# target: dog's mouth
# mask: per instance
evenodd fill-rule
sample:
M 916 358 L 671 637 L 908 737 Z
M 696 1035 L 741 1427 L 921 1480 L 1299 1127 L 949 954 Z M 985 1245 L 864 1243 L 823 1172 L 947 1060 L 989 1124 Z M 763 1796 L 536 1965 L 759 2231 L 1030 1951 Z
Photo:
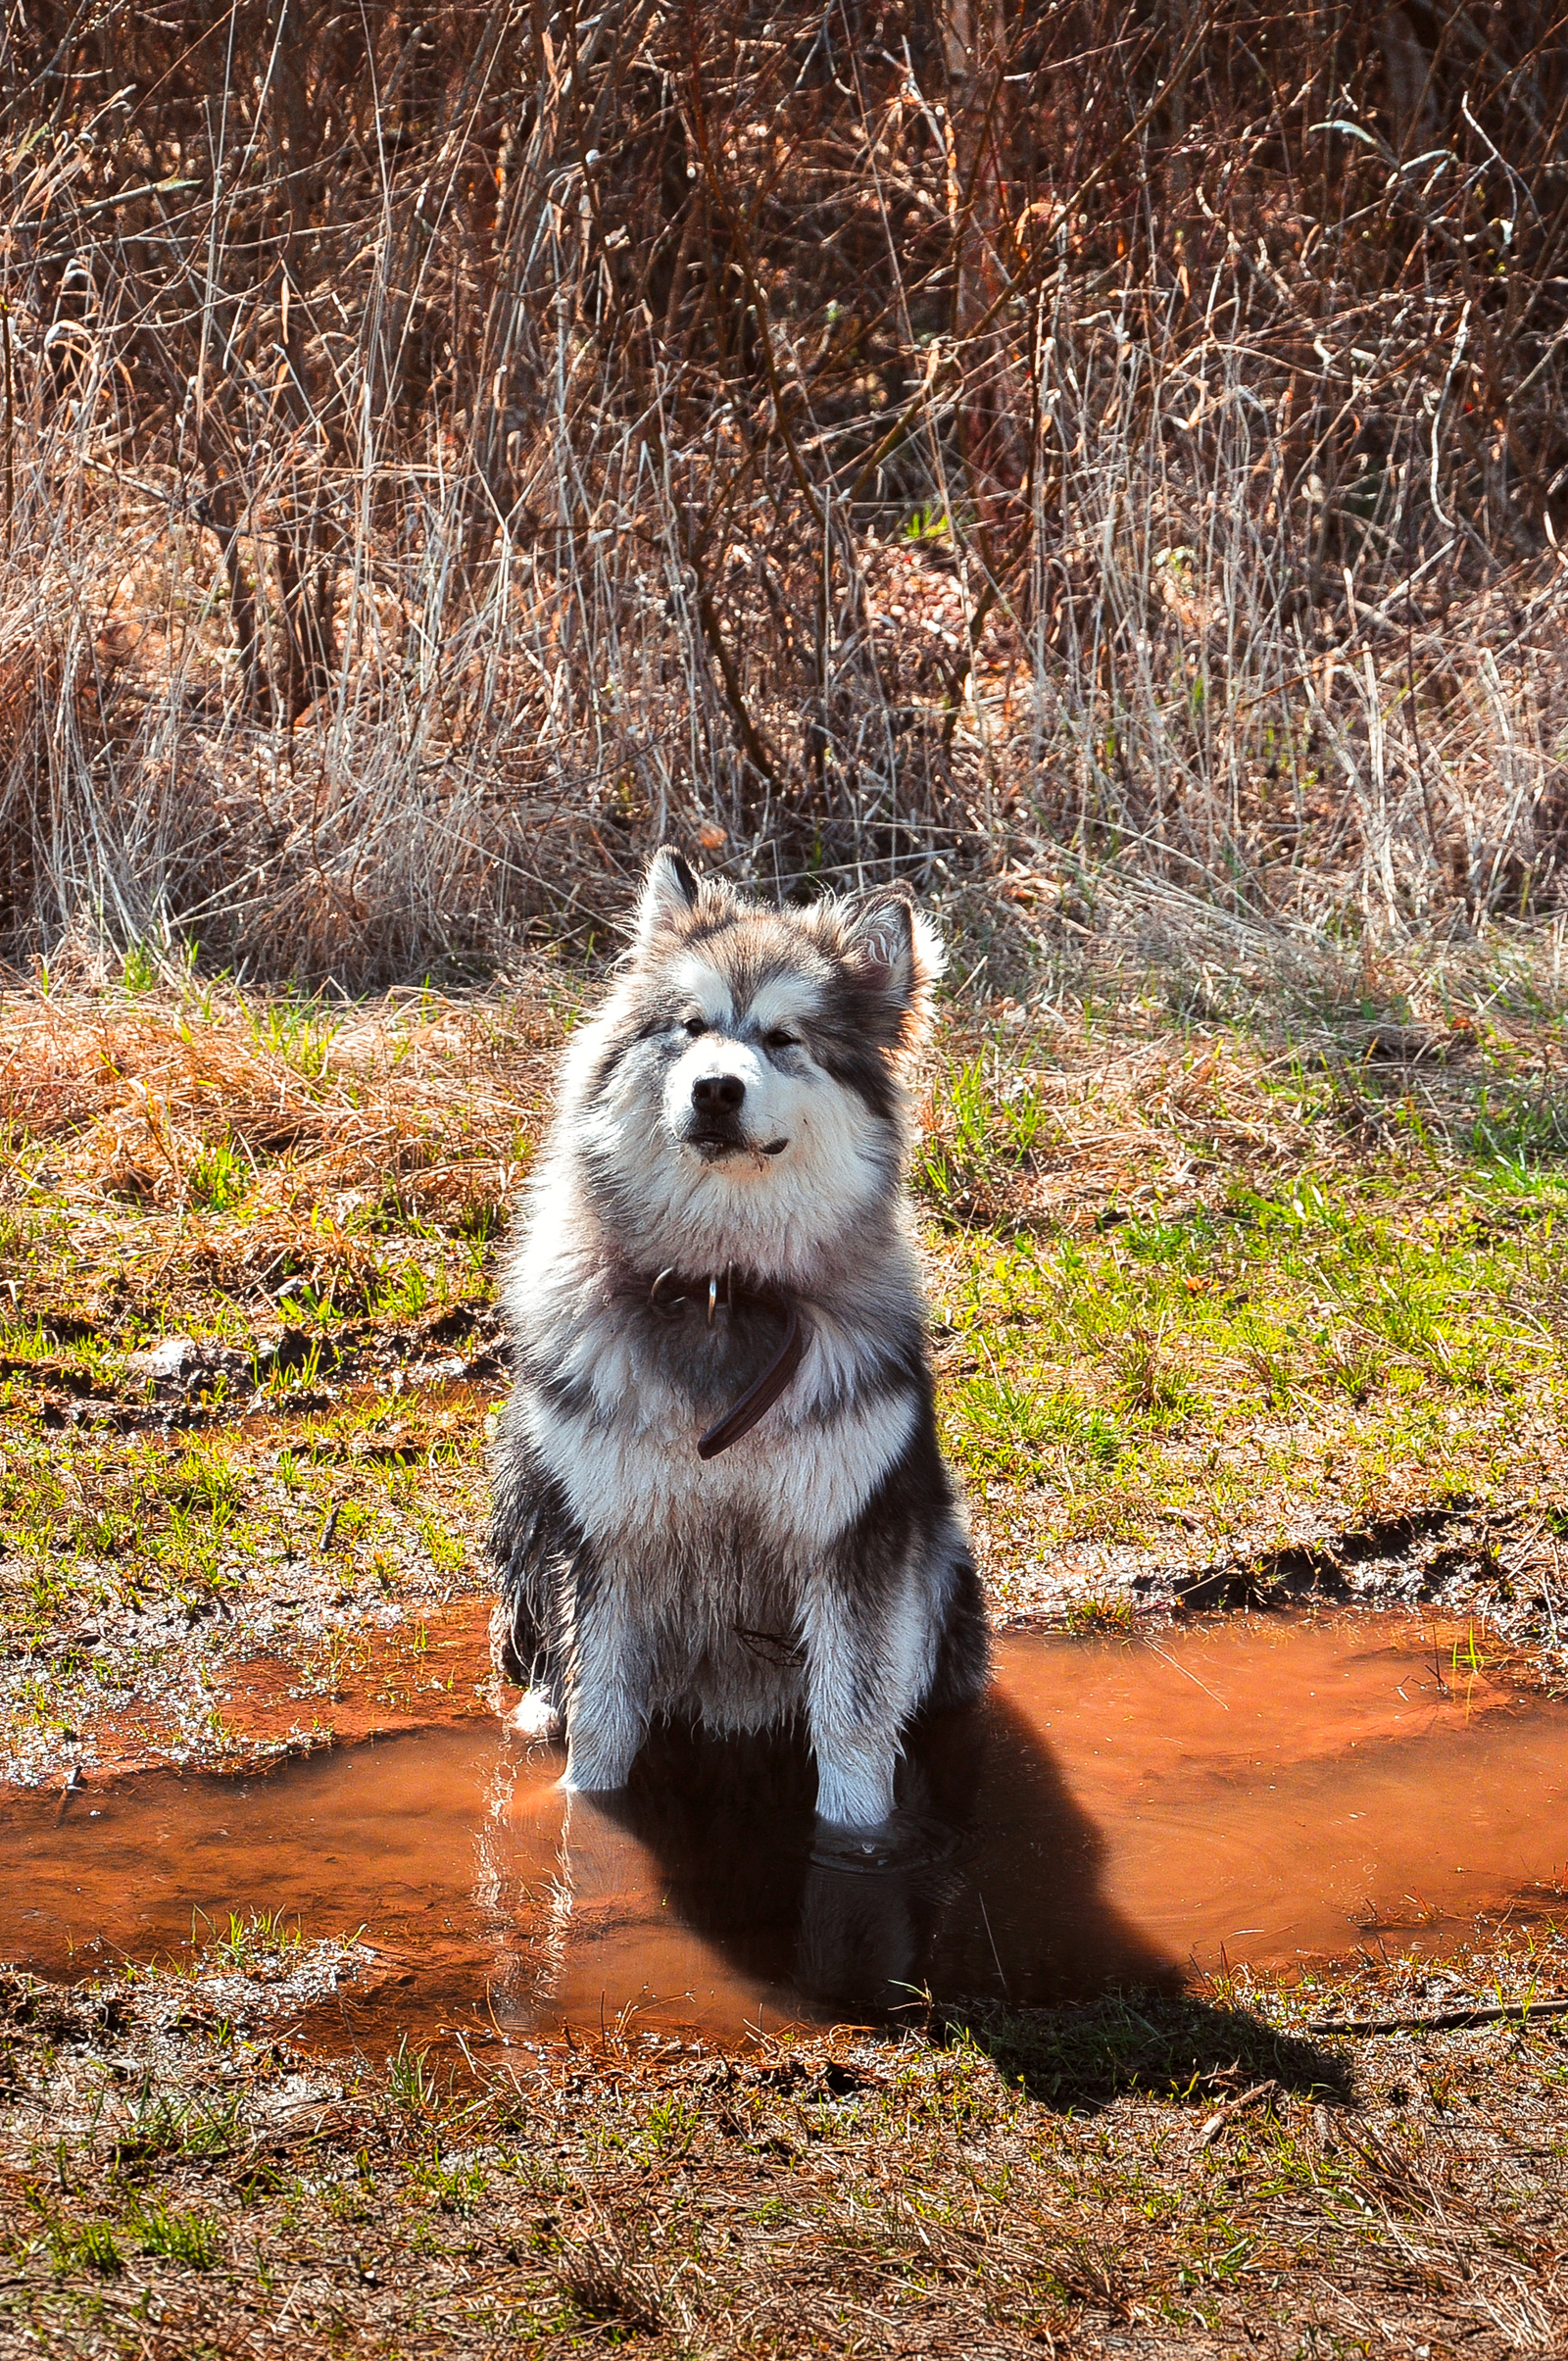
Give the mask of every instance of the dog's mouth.
M 774 1158 L 781 1155 L 790 1146 L 787 1136 L 763 1143 L 751 1143 L 737 1132 L 694 1129 L 684 1134 L 684 1142 L 706 1164 L 715 1164 L 746 1155 Z
M 715 1131 L 694 1131 L 685 1134 L 685 1142 L 707 1164 L 723 1161 L 743 1152 L 745 1143 L 738 1135 Z

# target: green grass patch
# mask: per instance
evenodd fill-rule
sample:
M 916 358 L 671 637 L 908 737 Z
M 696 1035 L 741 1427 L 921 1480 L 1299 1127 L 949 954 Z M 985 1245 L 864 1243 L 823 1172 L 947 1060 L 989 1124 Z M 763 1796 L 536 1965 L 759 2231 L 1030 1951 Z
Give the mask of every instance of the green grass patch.
M 951 1451 L 973 1479 L 1053 1495 L 1058 1535 L 1138 1536 L 1160 1505 L 1195 1508 L 1228 1523 L 1226 1469 L 1243 1456 L 1291 1491 L 1290 1458 L 1312 1488 L 1332 1469 L 1354 1494 L 1389 1468 L 1425 1466 L 1436 1483 L 1507 1453 L 1503 1415 L 1528 1404 L 1550 1419 L 1563 1402 L 1563 1283 L 1556 1232 L 1568 1208 L 1568 1181 L 1540 1174 L 1523 1194 L 1503 1171 L 1300 1174 L 1270 1189 L 1240 1180 L 1214 1202 L 1168 1211 L 1156 1203 L 1103 1228 L 1017 1230 L 1004 1241 L 971 1233 L 936 1245 L 944 1269 L 945 1430 Z

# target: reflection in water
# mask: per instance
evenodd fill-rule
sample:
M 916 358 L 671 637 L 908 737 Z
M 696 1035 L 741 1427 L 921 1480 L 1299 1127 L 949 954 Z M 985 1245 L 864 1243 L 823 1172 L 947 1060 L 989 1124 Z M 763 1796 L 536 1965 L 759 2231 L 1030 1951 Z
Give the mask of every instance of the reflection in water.
M 1051 1752 L 1017 1707 L 1001 1694 L 980 1707 L 934 1717 L 912 1734 L 901 1772 L 897 1818 L 872 1846 L 819 1828 L 813 1811 L 814 1778 L 805 1746 L 784 1737 L 723 1740 L 663 1728 L 648 1744 L 624 1794 L 572 1799 L 562 1841 L 578 1942 L 563 1958 L 551 1997 L 570 2017 L 597 1992 L 645 1990 L 662 1997 L 695 1973 L 711 1986 L 714 1972 L 689 1957 L 691 1936 L 712 1953 L 725 1981 L 772 1998 L 774 2011 L 885 2015 L 932 1997 L 1003 1998 L 1021 2005 L 1076 1997 L 1110 1985 L 1171 1981 L 1173 1963 L 1122 1917 L 1102 1890 L 1104 1843 L 1069 1793 Z M 627 1919 L 628 1897 L 657 1894 L 663 1940 L 649 1911 Z
M 243 1777 L 146 1775 L 75 1797 L 0 1796 L 0 1955 L 51 1974 L 80 1974 L 108 1956 L 171 1954 L 234 1912 L 296 1911 L 309 1937 L 364 1930 L 374 1952 L 318 2037 L 379 2042 L 445 2023 L 521 2031 L 618 2017 L 731 2034 L 762 2017 L 885 2015 L 933 1999 L 1060 2000 L 1231 1961 L 1280 1962 L 1350 1948 L 1368 1928 L 1437 1948 L 1486 1907 L 1554 1874 L 1568 1819 L 1568 1708 L 1457 1673 L 1415 1619 L 1364 1616 L 1338 1622 L 1242 1617 L 1135 1640 L 1004 1639 L 991 1697 L 911 1735 L 896 1821 L 871 1857 L 816 1829 L 808 1757 L 789 1740 L 721 1741 L 665 1730 L 651 1739 L 624 1795 L 565 1801 L 556 1785 L 561 1757 L 474 1720 L 344 1747 Z

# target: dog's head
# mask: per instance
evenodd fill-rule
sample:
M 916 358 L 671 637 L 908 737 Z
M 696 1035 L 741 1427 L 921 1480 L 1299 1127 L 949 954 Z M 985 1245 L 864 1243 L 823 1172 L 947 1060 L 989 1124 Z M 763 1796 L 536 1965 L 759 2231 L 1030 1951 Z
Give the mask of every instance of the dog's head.
M 904 893 L 892 888 L 777 912 L 744 899 L 723 881 L 699 881 L 679 855 L 664 849 L 650 863 L 638 908 L 634 943 L 608 1003 L 579 1043 L 568 1094 L 577 1140 L 618 1228 L 644 1234 L 649 1250 L 690 1271 L 735 1262 L 760 1269 L 808 1259 L 809 1243 L 841 1234 L 868 1205 L 896 1190 L 905 1147 L 901 1062 L 922 1038 L 943 955 L 933 929 Z

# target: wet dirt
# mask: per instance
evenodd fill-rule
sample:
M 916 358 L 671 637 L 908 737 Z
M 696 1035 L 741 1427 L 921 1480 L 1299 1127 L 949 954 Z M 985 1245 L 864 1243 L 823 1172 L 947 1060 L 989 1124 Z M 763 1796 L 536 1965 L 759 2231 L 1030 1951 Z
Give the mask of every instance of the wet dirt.
M 214 1687 L 230 1739 L 258 1752 L 280 1744 L 341 1746 L 478 1715 L 493 1722 L 494 1693 L 487 1611 L 466 1602 L 404 1616 L 391 1628 L 361 1627 L 330 1630 L 296 1659 L 261 1653 L 227 1662 Z
M 151 1773 L 49 1798 L 18 1794 L 0 1800 L 0 1956 L 52 1976 L 77 1976 L 117 1957 L 185 1956 L 232 1913 L 292 1912 L 308 1938 L 364 1935 L 337 1995 L 301 2017 L 299 2036 L 333 2050 L 461 2028 L 471 2044 L 618 2019 L 722 2035 L 793 2019 L 881 2018 L 931 1997 L 1029 2004 L 1088 1997 L 1111 1984 L 1173 1985 L 1226 1960 L 1281 1968 L 1374 1942 L 1438 1953 L 1487 1915 L 1561 1910 L 1568 1850 L 1568 1705 L 1509 1681 L 1464 1625 L 1366 1614 L 1240 1616 L 1130 1638 L 1002 1637 L 994 1690 L 977 1709 L 934 1719 L 911 1736 L 895 1823 L 869 1847 L 817 1830 L 810 1763 L 798 1744 L 655 1733 L 621 1795 L 564 1798 L 559 1750 L 528 1746 L 494 1718 L 439 1722 L 239 1775 Z
M 144 1663 L 134 1708 L 79 1713 L 69 1736 L 76 1779 L 100 1789 L 170 1764 L 234 1773 L 239 1765 L 257 1769 L 280 1754 L 299 1754 L 468 1717 L 482 1717 L 493 1726 L 497 1687 L 491 1669 L 487 1608 L 469 1599 L 454 1604 L 389 1610 L 390 1619 L 318 1620 L 287 1655 L 238 1643 L 233 1653 L 206 1659 L 199 1684 L 169 1682 L 164 1695 L 153 1694 Z

